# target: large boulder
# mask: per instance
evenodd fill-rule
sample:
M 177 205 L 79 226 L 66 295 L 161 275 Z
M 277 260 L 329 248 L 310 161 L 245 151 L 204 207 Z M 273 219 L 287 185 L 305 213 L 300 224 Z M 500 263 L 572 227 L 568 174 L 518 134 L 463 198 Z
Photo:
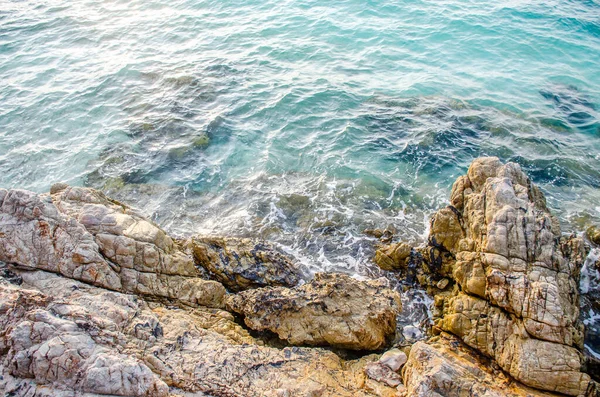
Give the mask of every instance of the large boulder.
M 271 243 L 244 238 L 203 237 L 198 236 L 189 239 L 187 243 L 191 248 L 196 264 L 208 271 L 209 275 L 221 283 L 231 291 L 242 291 L 247 289 L 271 286 L 279 286 L 292 287 L 298 284 L 305 276 L 299 264 L 294 263 L 291 258 Z
M 120 291 L 158 298 L 176 299 L 185 304 L 222 307 L 225 290 L 220 283 L 203 279 L 190 256 L 184 254 L 164 231 L 131 208 L 108 198 L 101 193 L 92 189 L 73 187 L 60 184 L 53 186 L 50 196 L 17 189 L 9 190 L 0 189 L 0 260 L 28 268 L 45 270 L 111 290 Z
M 507 396 L 522 397 L 550 397 L 556 394 L 535 390 L 520 384 L 493 367 L 489 361 L 482 358 L 456 338 L 447 334 L 443 334 L 426 342 L 421 341 L 416 343 L 412 346 L 408 360 L 402 371 L 404 385 L 407 389 L 407 395 L 413 397 L 460 397 L 464 396 L 483 397 L 503 397 Z
M 360 281 L 346 275 L 318 273 L 310 283 L 294 288 L 265 288 L 245 291 L 231 297 L 227 304 L 229 309 L 243 315 L 245 323 L 254 330 L 268 330 L 274 332 L 281 338 L 294 345 L 328 345 L 342 348 L 360 350 L 375 350 L 384 347 L 395 334 L 396 317 L 401 309 L 400 294 L 390 289 L 385 279 L 365 281 Z
M 453 259 L 441 261 L 436 269 L 441 275 L 452 278 L 458 287 L 453 294 L 441 294 L 436 301 L 436 328 L 456 334 L 468 345 L 493 358 L 502 368 L 524 384 L 544 390 L 555 391 L 570 395 L 584 394 L 590 380 L 589 376 L 581 371 L 581 349 L 583 341 L 583 327 L 579 320 L 579 301 L 578 286 L 579 274 L 585 255 L 582 240 L 562 235 L 557 221 L 549 212 L 542 193 L 515 163 L 502 164 L 497 158 L 479 158 L 472 163 L 467 174 L 456 181 L 451 192 L 451 206 L 438 212 L 432 219 L 430 245 Z

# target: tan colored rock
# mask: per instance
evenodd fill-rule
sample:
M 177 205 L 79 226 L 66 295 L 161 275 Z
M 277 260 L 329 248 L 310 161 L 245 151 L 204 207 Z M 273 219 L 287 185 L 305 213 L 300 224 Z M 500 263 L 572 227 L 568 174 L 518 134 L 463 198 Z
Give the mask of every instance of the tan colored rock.
M 153 396 L 172 396 L 193 395 L 265 397 L 318 395 L 324 397 L 343 397 L 394 396 L 396 390 L 368 378 L 365 373 L 366 359 L 346 361 L 329 351 L 318 348 L 288 347 L 282 349 L 265 346 L 237 324 L 230 313 L 217 309 L 164 306 L 159 303 L 147 303 L 135 296 L 101 289 L 53 274 L 40 271 L 26 272 L 15 270 L 24 282 L 19 286 L 10 284 L 0 277 L 0 392 L 17 397 L 36 396 L 65 396 L 82 395 L 93 397 L 102 395 Z
M 374 261 L 382 270 L 398 270 L 406 268 L 406 261 L 410 258 L 412 247 L 405 243 L 396 243 L 381 248 L 376 251 Z
M 413 397 L 459 397 L 468 396 L 503 397 L 507 396 L 522 397 L 545 397 L 556 396 L 555 394 L 535 390 L 520 384 L 493 367 L 490 362 L 481 358 L 457 339 L 447 334 L 443 334 L 427 342 L 418 342 L 413 345 L 408 360 L 402 371 L 403 382 L 407 389 L 407 395 Z
M 231 297 L 227 305 L 229 309 L 243 315 L 245 323 L 251 328 L 257 330 L 270 330 L 289 343 L 296 345 L 327 345 L 349 349 L 366 350 L 374 350 L 384 347 L 394 335 L 397 315 L 401 309 L 399 294 L 389 288 L 386 280 L 359 281 L 346 275 L 318 273 L 313 280 L 306 284 L 295 288 L 267 288 L 245 291 Z
M 442 261 L 432 264 L 434 256 L 428 256 L 428 268 L 442 276 L 451 276 L 459 286 L 457 295 L 437 300 L 436 326 L 457 335 L 470 346 L 495 359 L 499 365 L 517 379 L 530 386 L 572 395 L 583 394 L 589 381 L 589 376 L 581 372 L 582 326 L 579 321 L 578 277 L 585 253 L 581 239 L 562 237 L 558 223 L 547 208 L 543 194 L 530 181 L 517 164 L 511 163 L 503 164 L 496 158 L 480 158 L 472 163 L 466 176 L 460 177 L 453 186 L 451 197 L 452 206 L 442 209 L 433 217 L 429 244 L 436 249 L 446 250 L 456 259 Z
M 22 190 L 0 190 L 3 198 L 0 208 L 0 260 L 29 268 L 45 270 L 108 289 L 158 298 L 177 299 L 187 304 L 217 307 L 222 306 L 225 290 L 219 282 L 203 280 L 191 257 L 183 253 L 166 233 L 129 207 L 109 199 L 101 193 L 92 189 L 71 187 L 59 183 L 51 188 L 52 195 L 40 195 Z
M 531 338 L 521 321 L 514 316 L 480 298 L 461 293 L 447 300 L 442 319 L 436 323 L 437 326 L 458 336 L 468 345 L 490 357 L 494 357 L 500 366 L 517 379 L 529 386 L 574 395 L 574 390 L 581 394 L 585 391 L 590 380 L 588 375 L 581 372 L 581 355 L 578 350 L 570 346 Z
M 231 291 L 237 291 L 268 286 L 282 286 L 291 287 L 297 285 L 303 278 L 303 272 L 299 264 L 294 263 L 288 256 L 272 244 L 267 242 L 248 239 L 232 238 L 194 237 L 187 242 L 191 247 L 196 264 L 207 270 L 215 279 L 223 284 Z

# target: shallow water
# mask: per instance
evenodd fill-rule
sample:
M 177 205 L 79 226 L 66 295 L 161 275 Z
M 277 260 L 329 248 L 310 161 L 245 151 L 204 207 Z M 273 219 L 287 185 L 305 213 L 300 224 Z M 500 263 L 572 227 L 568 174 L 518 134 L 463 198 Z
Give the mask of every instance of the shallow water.
M 399 239 L 422 242 L 430 213 L 446 203 L 452 183 L 477 156 L 492 155 L 519 163 L 543 189 L 566 230 L 580 232 L 589 224 L 600 222 L 600 8 L 598 1 L 380 1 L 344 0 L 325 5 L 315 1 L 169 1 L 0 1 L 0 186 L 45 191 L 56 181 L 99 188 L 144 210 L 173 234 L 206 233 L 261 236 L 277 241 L 315 270 L 337 270 L 371 277 L 381 274 L 371 264 L 374 239 L 364 234 L 363 229 L 395 227 Z

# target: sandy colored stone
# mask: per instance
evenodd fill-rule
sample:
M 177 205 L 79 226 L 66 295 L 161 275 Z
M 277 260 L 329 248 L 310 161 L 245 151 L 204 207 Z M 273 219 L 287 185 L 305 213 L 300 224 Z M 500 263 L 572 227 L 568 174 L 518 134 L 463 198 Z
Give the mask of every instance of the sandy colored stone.
M 318 273 L 309 283 L 295 288 L 265 288 L 245 291 L 231 297 L 227 305 L 229 309 L 243 315 L 245 323 L 251 328 L 257 330 L 269 330 L 275 333 L 282 339 L 293 345 L 327 345 L 349 349 L 372 350 L 383 348 L 395 333 L 396 317 L 401 308 L 400 298 L 398 293 L 390 289 L 385 279 L 366 281 L 359 281 L 347 275 Z
M 489 361 L 482 360 L 477 353 L 462 344 L 458 339 L 447 334 L 442 335 L 427 342 L 418 342 L 413 345 L 407 362 L 402 371 L 403 382 L 407 390 L 407 395 L 413 397 L 461 397 L 465 396 L 482 397 L 545 397 L 556 396 L 556 394 L 536 390 L 520 384 L 493 367 Z
M 451 194 L 451 205 L 439 211 L 433 217 L 429 242 L 432 247 L 447 251 L 455 259 L 431 265 L 435 256 L 426 257 L 428 269 L 442 276 L 452 277 L 459 287 L 453 295 L 445 295 L 436 300 L 436 326 L 458 336 L 470 346 L 495 359 L 502 368 L 520 381 L 530 386 L 571 395 L 580 395 L 584 393 L 590 380 L 589 376 L 581 372 L 582 325 L 579 321 L 578 279 L 585 253 L 582 241 L 578 238 L 562 236 L 558 223 L 548 210 L 542 193 L 515 163 L 502 164 L 497 158 L 479 158 L 472 163 L 467 174 L 456 181 Z

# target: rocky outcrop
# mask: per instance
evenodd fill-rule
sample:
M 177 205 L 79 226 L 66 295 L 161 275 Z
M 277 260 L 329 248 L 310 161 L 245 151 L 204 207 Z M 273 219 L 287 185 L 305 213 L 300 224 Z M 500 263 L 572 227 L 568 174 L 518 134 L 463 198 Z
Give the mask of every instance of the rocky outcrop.
M 406 272 L 436 293 L 434 310 L 436 338 L 413 345 L 406 363 L 407 347 L 348 361 L 328 350 L 289 345 L 324 345 L 357 350 L 379 350 L 394 338 L 401 297 L 383 280 L 360 281 L 341 274 L 318 274 L 304 285 L 304 274 L 286 255 L 270 244 L 244 239 L 194 238 L 177 242 L 135 210 L 91 189 L 54 185 L 49 195 L 0 188 L 0 260 L 11 264 L 0 264 L 0 392 L 14 396 L 96 396 L 117 395 L 154 397 L 190 395 L 231 396 L 549 396 L 555 394 L 530 388 L 581 396 L 595 387 L 582 369 L 583 328 L 579 318 L 578 279 L 585 252 L 581 240 L 562 235 L 541 194 L 516 165 L 489 158 L 477 160 L 452 188 L 451 205 L 434 215 L 428 245 L 420 250 L 399 242 L 378 252 L 381 267 Z M 245 324 L 254 330 L 274 332 L 282 341 L 277 348 L 264 345 L 273 339 L 256 339 L 239 323 L 231 312 L 243 315 Z M 593 305 L 595 294 L 588 291 L 585 296 Z M 237 293 L 229 296 L 224 286 Z
M 111 290 L 132 293 L 150 297 L 176 299 L 187 304 L 215 307 L 222 307 L 225 290 L 220 283 L 202 279 L 191 258 L 180 251 L 170 237 L 161 229 L 144 218 L 133 209 L 109 199 L 101 193 L 92 189 L 71 187 L 61 184 L 52 186 L 51 195 L 40 195 L 22 190 L 0 190 L 0 260 L 29 268 L 45 270 Z
M 562 237 L 557 220 L 547 210 L 543 194 L 514 163 L 503 164 L 496 158 L 480 158 L 472 163 L 467 174 L 456 181 L 451 192 L 451 206 L 438 212 L 432 219 L 430 239 L 430 246 L 450 256 L 452 260 L 440 259 L 437 266 L 429 266 L 444 276 L 450 277 L 458 284 L 454 294 L 441 294 L 436 300 L 436 328 L 456 334 L 468 345 L 493 358 L 503 369 L 528 386 L 573 395 L 584 394 L 590 380 L 589 376 L 581 371 L 581 349 L 583 338 L 583 329 L 579 319 L 578 278 L 580 269 L 585 255 L 581 239 Z
M 238 291 L 269 286 L 279 286 L 292 287 L 296 285 L 303 279 L 304 275 L 299 264 L 295 263 L 275 246 L 267 242 L 236 238 L 200 237 L 193 237 L 187 243 L 191 249 L 196 264 L 207 270 L 209 274 L 231 291 Z
M 496 397 L 515 396 L 528 397 L 557 396 L 552 393 L 547 393 L 529 388 L 518 383 L 505 375 L 490 362 L 483 359 L 456 338 L 447 334 L 443 334 L 427 342 L 418 342 L 413 345 L 407 362 L 402 371 L 403 382 L 407 390 L 407 395 L 413 397 L 451 397 L 474 396 Z
M 390 290 L 386 280 L 359 281 L 346 275 L 318 273 L 308 284 L 290 289 L 284 288 L 264 288 L 242 292 L 230 298 L 227 305 L 231 310 L 244 315 L 244 321 L 251 329 L 272 331 L 292 345 L 325 345 L 358 350 L 375 350 L 384 347 L 394 335 L 396 326 L 396 317 L 401 308 L 400 298 L 397 292 Z
M 264 346 L 236 323 L 230 313 L 217 309 L 166 306 L 160 303 L 148 303 L 132 295 L 110 291 L 42 271 L 17 271 L 15 278 L 21 278 L 21 285 L 13 285 L 0 277 L 0 394 L 15 396 L 74 396 L 122 395 L 152 397 L 179 396 L 189 393 L 194 395 L 263 397 L 294 396 L 352 397 L 395 396 L 396 390 L 368 378 L 365 373 L 366 359 L 346 361 L 329 351 L 317 348 L 288 347 L 281 349 Z

